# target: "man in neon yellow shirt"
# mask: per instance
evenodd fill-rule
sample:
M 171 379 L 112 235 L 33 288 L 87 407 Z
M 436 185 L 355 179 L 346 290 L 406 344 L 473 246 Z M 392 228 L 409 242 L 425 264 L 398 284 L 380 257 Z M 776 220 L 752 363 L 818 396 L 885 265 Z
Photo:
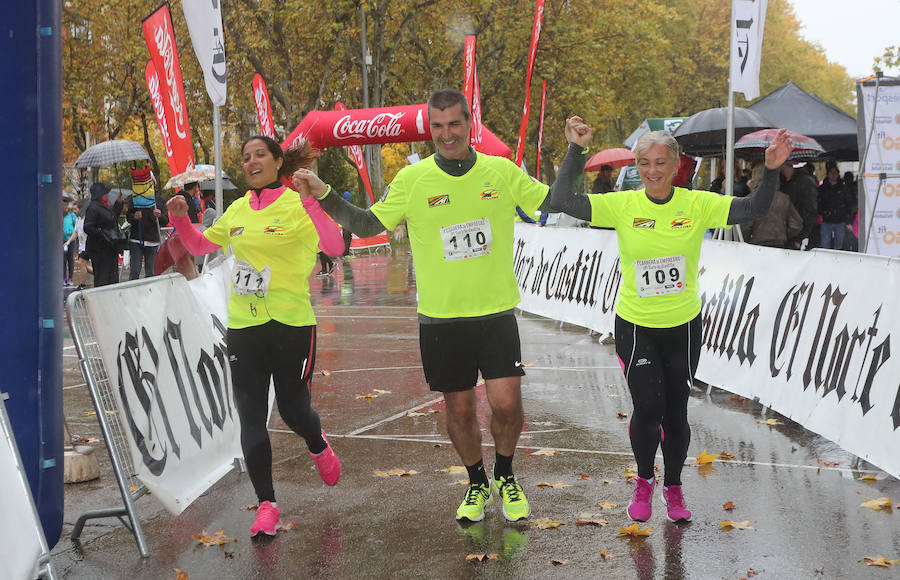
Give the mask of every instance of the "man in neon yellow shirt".
M 468 471 L 470 484 L 456 515 L 457 520 L 480 521 L 496 492 L 502 500 L 504 516 L 511 522 L 529 517 L 530 506 L 512 470 L 512 459 L 524 420 L 521 393 L 522 368 L 519 336 L 513 310 L 520 300 L 513 268 L 513 239 L 516 205 L 531 215 L 537 208 L 548 209 L 548 186 L 532 180 L 508 159 L 478 154 L 469 146 L 471 119 L 464 94 L 454 90 L 439 90 L 428 100 L 428 116 L 436 154 L 398 172 L 386 197 L 366 211 L 345 203 L 311 172 L 299 169 L 293 179 L 306 181 L 326 212 L 344 227 L 363 237 L 393 228 L 406 218 L 415 268 L 419 299 L 420 347 L 426 380 L 432 390 L 442 392 L 447 406 L 449 435 Z M 490 429 L 496 446 L 496 459 L 490 482 L 484 468 L 474 389 L 480 371 L 492 412 Z M 572 188 L 585 163 L 583 146 L 566 157 L 553 188 Z

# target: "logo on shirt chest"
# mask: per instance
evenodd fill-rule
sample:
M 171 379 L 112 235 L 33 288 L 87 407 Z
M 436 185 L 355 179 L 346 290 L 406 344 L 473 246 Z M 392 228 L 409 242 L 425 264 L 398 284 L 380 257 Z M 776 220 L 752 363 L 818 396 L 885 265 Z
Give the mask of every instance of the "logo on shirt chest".
M 449 195 L 445 194 L 446 195 L 441 195 L 429 197 L 427 201 L 429 207 L 436 207 L 450 204 L 450 199 Z
M 270 235 L 281 236 L 285 235 L 284 228 L 278 225 L 272 224 L 274 225 L 269 225 L 264 228 L 263 233 Z
M 244 229 L 244 227 L 232 227 L 230 230 L 230 237 L 235 237 L 239 236 L 243 233 Z
M 676 218 L 670 222 L 670 225 L 673 230 L 690 229 L 692 228 L 692 220 L 689 218 Z
M 641 229 L 655 229 L 656 220 L 649 218 L 633 218 L 633 227 Z
M 480 198 L 483 200 L 493 200 L 499 198 L 499 191 L 492 187 L 488 186 L 487 188 L 480 193 Z

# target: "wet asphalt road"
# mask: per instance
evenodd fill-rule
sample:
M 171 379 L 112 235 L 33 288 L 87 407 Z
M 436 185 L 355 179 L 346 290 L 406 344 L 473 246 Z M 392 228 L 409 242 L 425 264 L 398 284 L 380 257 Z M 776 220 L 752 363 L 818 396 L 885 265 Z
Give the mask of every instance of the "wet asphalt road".
M 666 521 L 657 495 L 647 538 L 619 538 L 618 527 L 631 524 L 623 512 L 633 488 L 624 475 L 633 464 L 625 427 L 632 405 L 612 347 L 580 328 L 522 313 L 519 318 L 527 376 L 522 386 L 527 423 L 513 464 L 533 508 L 530 523 L 508 523 L 495 506 L 481 523 L 461 528 L 454 519 L 466 475 L 444 471 L 461 464 L 446 435 L 443 401 L 424 384 L 418 350 L 414 279 L 409 255 L 359 256 L 345 262 L 333 278 L 310 280 L 320 329 L 313 403 L 345 468 L 339 485 L 329 489 L 319 479 L 301 439 L 288 431 L 276 412 L 271 423 L 275 485 L 283 521 L 297 526 L 264 543 L 248 537 L 254 513 L 243 507 L 256 501 L 247 475 L 232 471 L 177 518 L 168 514 L 151 495 L 136 502 L 151 556 L 142 560 L 130 533 L 115 519 L 89 521 L 78 544 L 68 537 L 76 518 L 87 510 L 121 505 L 105 448 L 98 446 L 102 475 L 98 481 L 66 485 L 65 534 L 53 550 L 53 563 L 62 578 L 175 578 L 177 567 L 194 579 L 267 578 L 743 578 L 757 572 L 756 578 L 900 578 L 900 563 L 890 569 L 866 567 L 863 557 L 900 558 L 900 514 L 859 507 L 866 499 L 884 497 L 900 502 L 900 482 L 788 420 L 719 389 L 696 388 L 688 406 L 693 435 L 688 461 L 703 451 L 734 454 L 735 459 L 685 467 L 683 482 L 694 523 L 679 526 Z M 65 414 L 72 433 L 96 438 L 100 434 L 69 337 L 65 338 Z M 238 539 L 224 547 L 200 548 L 191 537 L 206 528 Z M 479 418 L 484 431 L 486 465 L 494 463 L 487 403 L 479 386 Z M 752 529 L 723 531 L 720 521 L 748 521 Z M 407 476 L 378 477 L 374 472 L 398 469 L 417 472 Z M 557 528 L 541 529 L 535 525 L 542 517 L 563 523 Z M 604 526 L 576 525 L 577 518 L 607 520 Z M 467 559 L 470 554 L 497 555 L 483 561 Z M 729 500 L 737 506 L 730 512 L 722 508 Z M 539 488 L 540 482 L 566 485 Z M 772 418 L 782 424 L 760 424 Z

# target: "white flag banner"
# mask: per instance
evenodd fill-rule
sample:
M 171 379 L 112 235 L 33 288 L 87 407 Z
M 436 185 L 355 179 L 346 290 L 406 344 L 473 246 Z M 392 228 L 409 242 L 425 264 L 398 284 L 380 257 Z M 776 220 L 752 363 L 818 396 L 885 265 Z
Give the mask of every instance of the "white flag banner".
M 752 100 L 759 96 L 759 76 L 764 29 L 767 7 L 767 0 L 732 0 L 731 47 L 731 61 L 730 70 L 733 92 L 742 92 L 747 100 Z
M 182 5 L 185 17 L 194 49 L 203 72 L 207 91 L 213 104 L 217 106 L 223 105 L 226 100 L 226 64 L 220 0 L 183 0 Z

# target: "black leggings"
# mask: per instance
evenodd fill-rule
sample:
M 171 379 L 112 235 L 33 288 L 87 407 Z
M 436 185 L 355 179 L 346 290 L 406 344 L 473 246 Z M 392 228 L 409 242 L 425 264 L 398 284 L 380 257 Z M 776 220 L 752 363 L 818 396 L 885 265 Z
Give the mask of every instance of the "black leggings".
M 654 475 L 654 458 L 661 439 L 665 468 L 664 485 L 681 485 L 680 477 L 690 440 L 690 429 L 687 418 L 687 404 L 700 354 L 701 321 L 699 316 L 680 326 L 669 328 L 652 328 L 635 325 L 616 316 L 615 327 L 616 352 L 620 359 L 632 397 L 634 409 L 629 428 L 629 434 L 640 477 L 650 480 Z
M 311 452 L 318 453 L 325 449 L 326 444 L 322 437 L 319 415 L 311 408 L 310 384 L 315 360 L 316 340 L 316 326 L 293 327 L 271 320 L 265 324 L 241 329 L 227 329 L 227 340 L 236 406 L 241 422 L 241 444 L 249 475 L 259 501 L 275 501 L 272 474 L 272 451 L 267 429 L 268 393 L 270 378 L 274 381 L 276 400 L 281 417 L 292 430 L 304 438 Z

